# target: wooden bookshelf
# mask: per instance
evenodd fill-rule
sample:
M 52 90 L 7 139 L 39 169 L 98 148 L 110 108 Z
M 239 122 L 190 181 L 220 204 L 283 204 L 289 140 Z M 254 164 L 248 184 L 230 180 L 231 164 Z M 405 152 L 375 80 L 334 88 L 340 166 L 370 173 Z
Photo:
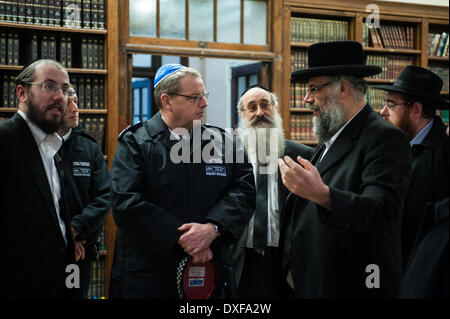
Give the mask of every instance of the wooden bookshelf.
M 285 10 L 285 35 L 289 43 L 284 52 L 284 75 L 286 83 L 290 83 L 290 73 L 293 69 L 299 54 L 306 54 L 307 50 L 311 43 L 300 41 L 292 36 L 292 21 L 298 18 L 311 18 L 321 20 L 340 20 L 348 23 L 348 39 L 361 42 L 365 53 L 368 57 L 385 59 L 383 67 L 396 66 L 395 72 L 389 72 L 389 76 L 376 78 L 372 77 L 366 78 L 369 87 L 378 84 L 392 84 L 405 65 L 410 63 L 424 67 L 429 67 L 429 64 L 438 68 L 442 65 L 442 74 L 447 67 L 447 84 L 448 82 L 448 57 L 428 56 L 428 32 L 448 32 L 449 19 L 448 8 L 445 7 L 376 1 L 371 1 L 370 4 L 377 4 L 380 10 L 380 24 L 385 36 L 389 36 L 385 30 L 389 30 L 391 37 L 397 34 L 398 38 L 387 38 L 387 42 L 393 47 L 374 47 L 369 34 L 365 29 L 364 22 L 370 12 L 366 12 L 366 6 L 370 3 L 356 0 L 323 0 L 318 3 L 313 0 L 284 0 Z M 309 115 L 312 111 L 304 107 L 293 107 L 292 103 L 299 95 L 292 86 L 292 81 L 290 87 L 285 87 L 281 93 L 292 98 L 283 101 L 282 114 L 284 121 L 285 132 L 293 133 L 291 117 L 296 116 Z M 315 140 L 294 139 L 298 142 L 310 145 L 315 145 Z M 307 61 L 302 61 L 296 68 L 307 68 Z M 441 94 L 448 97 L 448 83 Z M 377 104 L 380 104 L 379 97 L 377 97 Z M 333 39 L 325 39 L 324 41 L 333 41 Z M 439 75 L 445 80 L 445 76 Z M 307 30 L 303 32 L 311 32 Z M 291 94 L 295 94 L 294 98 Z

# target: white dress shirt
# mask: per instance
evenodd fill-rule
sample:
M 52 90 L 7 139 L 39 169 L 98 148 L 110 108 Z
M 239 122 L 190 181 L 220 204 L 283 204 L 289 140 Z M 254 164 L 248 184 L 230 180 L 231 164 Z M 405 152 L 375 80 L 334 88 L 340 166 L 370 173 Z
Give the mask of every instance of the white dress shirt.
M 268 213 L 267 224 L 267 246 L 278 247 L 280 231 L 279 218 L 278 187 L 278 169 L 274 172 L 276 173 L 268 174 L 267 179 L 268 204 L 268 208 L 267 215 Z M 254 220 L 254 216 L 251 217 L 248 228 L 248 235 L 247 240 L 246 247 L 253 248 L 253 236 Z M 256 174 L 255 167 L 253 164 L 253 168 L 256 184 Z
M 60 198 L 61 200 L 61 181 L 55 164 L 54 157 L 62 145 L 62 139 L 57 133 L 47 134 L 29 119 L 25 113 L 20 110 L 18 112 L 25 120 L 37 144 L 46 173 L 53 199 L 60 228 L 64 238 L 67 244 L 65 224 L 61 217 L 61 213 L 59 203 Z

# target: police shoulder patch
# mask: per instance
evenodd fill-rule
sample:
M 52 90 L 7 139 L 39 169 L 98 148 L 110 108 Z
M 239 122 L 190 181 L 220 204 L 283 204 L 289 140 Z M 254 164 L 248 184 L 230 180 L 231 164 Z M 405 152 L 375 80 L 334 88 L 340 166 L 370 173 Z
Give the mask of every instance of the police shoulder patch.
M 133 125 L 130 125 L 122 131 L 119 135 L 118 139 L 120 140 L 125 133 L 129 131 L 131 131 L 143 125 L 144 122 L 140 121 L 139 122 Z

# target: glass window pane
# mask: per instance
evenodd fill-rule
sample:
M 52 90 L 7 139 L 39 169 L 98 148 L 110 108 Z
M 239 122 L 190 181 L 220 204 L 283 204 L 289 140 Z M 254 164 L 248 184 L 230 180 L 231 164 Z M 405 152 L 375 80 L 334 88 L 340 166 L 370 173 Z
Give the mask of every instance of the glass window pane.
M 180 57 L 178 56 L 162 56 L 161 59 L 161 63 L 162 65 L 169 64 L 180 64 Z
M 186 23 L 185 14 L 185 0 L 160 0 L 160 38 L 170 38 L 185 39 L 185 27 Z
M 129 16 L 130 29 L 129 31 L 131 36 L 139 36 L 156 37 L 156 0 L 129 0 L 129 10 L 130 18 Z
M 151 67 L 152 57 L 152 55 L 144 54 L 133 54 L 132 56 L 133 66 L 136 67 Z
M 214 0 L 190 0 L 189 3 L 190 6 L 189 11 L 189 34 L 190 40 L 207 41 L 213 41 L 214 15 Z
M 249 80 L 249 86 L 255 85 L 258 84 L 258 74 L 252 74 L 254 75 L 250 75 Z
M 148 87 L 144 87 L 143 89 L 142 87 L 142 118 L 145 120 L 149 119 L 149 115 L 150 115 L 149 111 L 150 107 L 149 102 L 149 91 Z
M 241 0 L 217 0 L 217 41 L 219 42 L 240 43 L 240 14 Z
M 267 4 L 266 0 L 244 0 L 244 43 L 248 44 L 252 44 L 263 45 L 267 44 Z

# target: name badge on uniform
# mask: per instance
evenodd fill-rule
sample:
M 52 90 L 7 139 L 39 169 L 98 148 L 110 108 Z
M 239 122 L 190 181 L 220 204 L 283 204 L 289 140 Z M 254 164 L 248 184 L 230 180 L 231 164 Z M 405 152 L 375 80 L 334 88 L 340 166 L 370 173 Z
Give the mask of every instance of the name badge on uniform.
M 226 167 L 222 165 L 205 165 L 205 171 L 207 176 L 218 176 L 225 177 L 227 176 Z
M 77 161 L 79 162 L 73 162 L 72 169 L 73 167 L 73 176 L 80 177 L 90 177 L 91 175 L 91 166 L 90 162 L 81 162 Z

